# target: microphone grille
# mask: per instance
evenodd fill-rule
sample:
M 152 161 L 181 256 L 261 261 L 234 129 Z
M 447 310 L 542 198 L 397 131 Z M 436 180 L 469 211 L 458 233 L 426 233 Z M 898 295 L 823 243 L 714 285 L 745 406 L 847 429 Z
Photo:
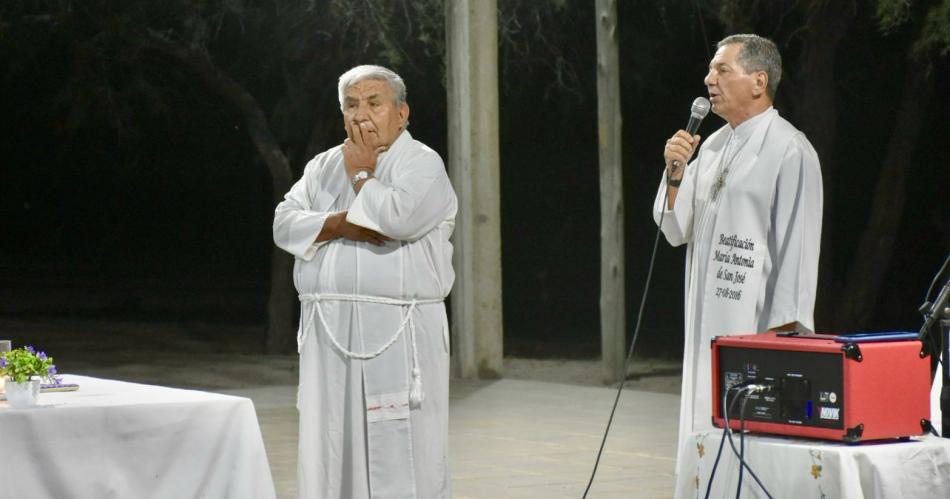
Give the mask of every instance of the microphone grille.
M 710 102 L 707 98 L 703 97 L 697 97 L 693 102 L 691 108 L 691 114 L 699 118 L 699 119 L 703 119 L 707 115 L 709 111 L 711 106 Z

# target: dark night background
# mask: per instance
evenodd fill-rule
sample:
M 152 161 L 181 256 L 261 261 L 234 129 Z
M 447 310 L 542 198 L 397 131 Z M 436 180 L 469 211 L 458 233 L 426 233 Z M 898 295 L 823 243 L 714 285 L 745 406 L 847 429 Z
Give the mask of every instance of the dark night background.
M 0 16 L 0 155 L 3 165 L 0 180 L 0 316 L 19 320 L 80 319 L 221 324 L 223 342 L 229 325 L 266 327 L 272 216 L 271 179 L 248 134 L 243 115 L 187 71 L 164 59 L 122 49 L 122 36 L 96 38 L 116 23 L 98 22 L 92 6 L 80 20 L 47 23 L 15 1 Z M 537 2 L 500 1 L 502 227 L 506 353 L 531 356 L 596 356 L 599 352 L 599 217 L 594 14 L 592 4 L 581 1 Z M 779 95 L 775 107 L 798 127 L 793 93 L 809 83 L 798 71 L 809 25 L 803 2 L 778 2 L 740 14 L 727 10 L 731 2 L 618 2 L 622 97 L 628 329 L 633 331 L 656 228 L 649 210 L 657 186 L 663 141 L 686 122 L 691 100 L 706 93 L 702 82 L 715 42 L 734 26 L 747 26 L 780 42 L 786 72 L 797 87 Z M 430 24 L 389 24 L 389 37 L 373 37 L 354 48 L 339 41 L 352 31 L 372 32 L 380 26 L 360 23 L 360 11 L 340 14 L 340 2 L 328 2 L 326 18 L 339 16 L 347 22 L 328 23 L 308 43 L 321 60 L 306 103 L 282 119 L 280 65 L 305 65 L 263 34 L 269 22 L 250 23 L 254 10 L 219 15 L 217 31 L 203 40 L 212 59 L 248 88 L 272 114 L 271 118 L 297 176 L 309 155 L 302 153 L 310 127 L 328 130 L 315 144 L 318 152 L 343 139 L 335 104 L 335 77 L 357 63 L 382 63 L 403 74 L 408 88 L 413 135 L 446 156 L 446 104 L 440 36 L 441 2 L 429 1 L 410 8 L 432 8 Z M 833 246 L 821 253 L 841 286 L 820 291 L 819 302 L 847 297 L 849 264 L 861 253 L 880 251 L 875 245 L 861 245 L 891 137 L 905 132 L 894 128 L 909 68 L 907 54 L 927 10 L 942 2 L 917 2 L 906 23 L 886 33 L 880 29 L 873 2 L 855 2 L 841 39 L 828 45 L 836 56 L 833 80 L 836 133 L 831 156 L 821 158 L 826 175 L 825 203 Z M 818 329 L 916 329 L 920 323 L 917 307 L 950 246 L 946 115 L 950 77 L 946 48 L 929 53 L 933 94 L 927 98 L 911 154 L 901 159 L 906 177 L 906 205 L 892 207 L 900 214 L 895 245 L 871 312 L 854 321 L 818 318 Z M 647 354 L 677 357 L 682 346 L 683 250 L 661 242 L 639 341 Z M 155 24 L 175 34 L 177 10 L 171 8 Z M 711 114 L 699 132 L 706 137 L 724 122 Z M 134 29 L 141 13 L 131 11 L 126 29 Z M 105 12 L 110 2 L 92 2 Z M 396 43 L 399 56 L 385 50 Z

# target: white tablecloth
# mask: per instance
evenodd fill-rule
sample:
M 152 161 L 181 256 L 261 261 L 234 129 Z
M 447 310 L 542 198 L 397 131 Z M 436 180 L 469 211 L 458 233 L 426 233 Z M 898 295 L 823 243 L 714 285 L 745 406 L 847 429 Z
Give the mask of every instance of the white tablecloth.
M 923 437 L 904 442 L 864 443 L 857 445 L 782 437 L 747 434 L 745 438 L 745 455 L 746 461 L 774 498 L 859 499 L 937 499 L 950 498 L 950 439 Z M 678 477 L 676 498 L 703 498 L 722 435 L 721 431 L 693 434 L 689 440 L 686 469 L 694 470 L 690 475 Z M 738 479 L 738 461 L 726 440 L 710 497 L 717 498 L 735 498 Z M 747 471 L 743 477 L 742 498 L 767 498 Z M 737 431 L 733 437 L 738 450 L 739 438 Z
M 41 393 L 38 408 L 13 409 L 0 402 L 0 498 L 58 499 L 87 498 L 157 499 L 224 498 L 271 499 L 276 495 L 253 404 L 248 398 L 76 376 L 65 376 L 64 383 L 79 383 L 80 389 L 74 392 Z

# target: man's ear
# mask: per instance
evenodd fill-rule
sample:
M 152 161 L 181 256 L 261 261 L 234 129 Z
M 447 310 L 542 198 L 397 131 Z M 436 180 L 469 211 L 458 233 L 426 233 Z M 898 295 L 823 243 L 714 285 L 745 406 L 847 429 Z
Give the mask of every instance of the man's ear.
M 764 71 L 757 71 L 754 76 L 754 80 L 755 84 L 753 88 L 753 96 L 758 97 L 767 93 L 768 79 L 768 73 Z
M 408 118 L 410 113 L 410 109 L 408 103 L 403 103 L 399 109 L 398 113 L 399 117 L 400 125 L 400 129 L 405 129 Z

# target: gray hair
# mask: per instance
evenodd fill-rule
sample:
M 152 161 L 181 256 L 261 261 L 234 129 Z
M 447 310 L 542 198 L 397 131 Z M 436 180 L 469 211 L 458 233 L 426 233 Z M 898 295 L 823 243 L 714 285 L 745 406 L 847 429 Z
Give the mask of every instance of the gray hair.
M 768 76 L 768 81 L 766 90 L 769 97 L 774 100 L 782 75 L 782 67 L 781 56 L 775 43 L 769 39 L 753 34 L 736 34 L 726 37 L 717 43 L 717 49 L 730 44 L 738 44 L 742 46 L 738 54 L 737 60 L 745 72 L 765 71 Z
M 341 109 L 343 109 L 346 89 L 350 86 L 361 81 L 368 80 L 377 80 L 386 82 L 392 90 L 395 97 L 395 103 L 396 107 L 402 106 L 406 101 L 406 87 L 401 77 L 394 72 L 384 67 L 375 65 L 360 65 L 349 70 L 340 76 L 338 85 L 339 99 Z

